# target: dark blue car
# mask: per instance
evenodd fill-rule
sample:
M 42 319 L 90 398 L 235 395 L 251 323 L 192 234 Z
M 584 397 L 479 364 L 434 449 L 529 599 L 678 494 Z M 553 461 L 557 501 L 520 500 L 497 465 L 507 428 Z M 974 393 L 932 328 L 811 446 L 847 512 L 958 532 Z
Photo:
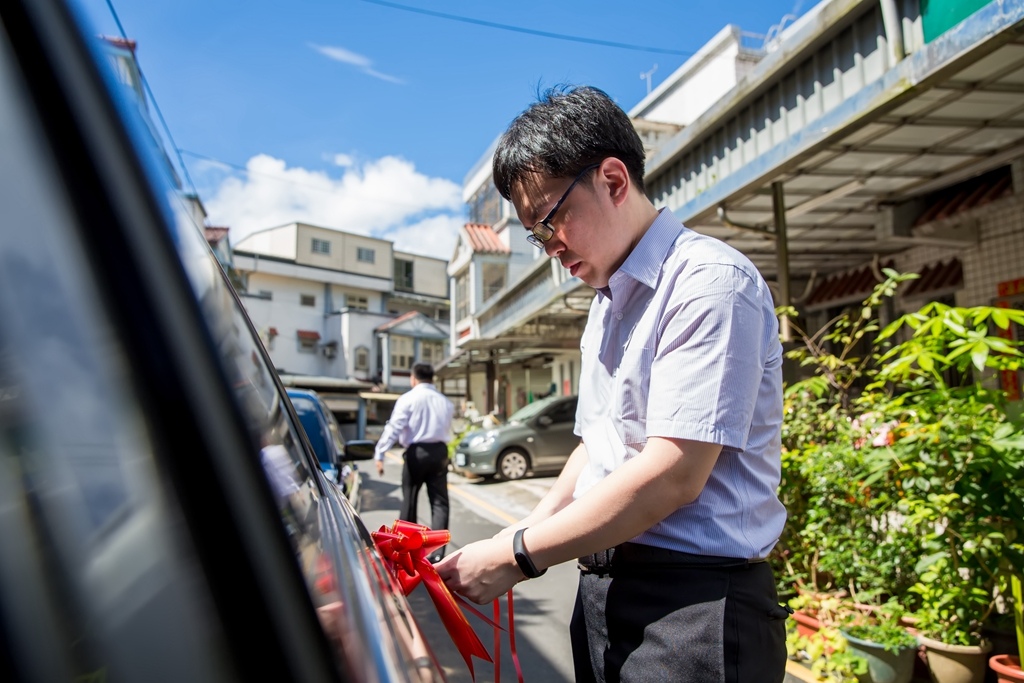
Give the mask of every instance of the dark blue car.
M 375 442 L 368 440 L 353 441 L 346 443 L 336 418 L 316 391 L 305 389 L 287 388 L 287 392 L 321 468 L 329 479 L 342 487 L 351 505 L 358 511 L 359 504 L 360 475 L 355 460 L 372 460 Z

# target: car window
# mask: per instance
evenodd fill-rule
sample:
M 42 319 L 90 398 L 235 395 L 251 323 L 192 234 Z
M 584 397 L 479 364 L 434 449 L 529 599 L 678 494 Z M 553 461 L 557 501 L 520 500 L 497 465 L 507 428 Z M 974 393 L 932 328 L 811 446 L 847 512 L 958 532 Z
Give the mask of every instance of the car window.
M 574 422 L 576 413 L 577 402 L 575 400 L 561 402 L 545 414 L 555 423 L 559 423 Z
M 325 440 L 324 427 L 321 421 L 321 415 L 315 402 L 305 396 L 290 395 L 289 397 L 302 425 L 319 461 L 324 464 L 332 464 L 326 441 Z
M 560 397 L 554 396 L 542 399 L 529 404 L 512 413 L 508 419 L 509 422 L 522 422 L 531 419 L 546 410 L 547 408 L 560 399 Z
M 320 410 L 327 425 L 330 439 L 334 442 L 335 448 L 340 458 L 344 458 L 345 446 L 345 440 L 339 423 L 333 412 L 329 410 L 325 404 L 321 403 Z

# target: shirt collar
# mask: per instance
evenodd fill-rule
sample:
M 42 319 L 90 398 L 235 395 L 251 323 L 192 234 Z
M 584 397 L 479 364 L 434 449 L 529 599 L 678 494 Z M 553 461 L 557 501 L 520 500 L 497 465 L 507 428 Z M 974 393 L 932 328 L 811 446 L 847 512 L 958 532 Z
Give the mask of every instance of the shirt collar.
M 605 297 L 611 297 L 611 286 L 624 275 L 652 289 L 656 286 L 664 261 L 676 239 L 683 229 L 683 225 L 668 208 L 662 208 L 653 222 L 616 272 L 611 276 L 608 286 L 596 290 Z

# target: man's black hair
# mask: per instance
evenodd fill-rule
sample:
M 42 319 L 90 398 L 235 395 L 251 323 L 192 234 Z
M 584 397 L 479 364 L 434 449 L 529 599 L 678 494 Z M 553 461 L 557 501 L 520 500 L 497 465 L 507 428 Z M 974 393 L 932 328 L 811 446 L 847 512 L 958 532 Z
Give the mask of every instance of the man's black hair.
M 493 177 L 496 188 L 505 199 L 510 199 L 512 188 L 530 174 L 539 173 L 553 178 L 572 177 L 590 164 L 599 162 L 608 157 L 618 158 L 626 166 L 633 184 L 642 192 L 645 156 L 643 144 L 627 114 L 604 92 L 591 86 L 559 86 L 548 90 L 533 104 L 515 118 L 499 141 L 493 160 Z
M 418 381 L 422 382 L 431 383 L 434 377 L 434 370 L 432 365 L 428 363 L 415 363 L 412 369 L 413 375 Z

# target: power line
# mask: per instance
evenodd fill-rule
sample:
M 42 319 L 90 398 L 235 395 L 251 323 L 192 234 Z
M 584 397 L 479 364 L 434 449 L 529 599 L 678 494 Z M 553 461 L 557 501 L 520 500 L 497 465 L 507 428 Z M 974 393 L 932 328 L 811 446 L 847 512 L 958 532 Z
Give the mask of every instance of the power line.
M 136 57 L 135 65 L 138 70 L 145 92 L 153 106 L 167 139 L 175 153 L 185 178 L 193 194 L 198 196 L 198 192 L 181 155 L 181 151 L 174 142 L 173 137 L 157 101 Z M 122 39 L 129 42 L 127 34 L 113 5 L 112 0 L 106 0 L 106 3 Z
M 583 43 L 636 51 L 685 56 L 693 56 L 695 52 L 669 49 L 615 42 L 585 37 L 562 34 L 509 25 L 403 5 L 382 0 L 360 0 L 363 2 L 400 10 L 471 24 L 554 39 Z

